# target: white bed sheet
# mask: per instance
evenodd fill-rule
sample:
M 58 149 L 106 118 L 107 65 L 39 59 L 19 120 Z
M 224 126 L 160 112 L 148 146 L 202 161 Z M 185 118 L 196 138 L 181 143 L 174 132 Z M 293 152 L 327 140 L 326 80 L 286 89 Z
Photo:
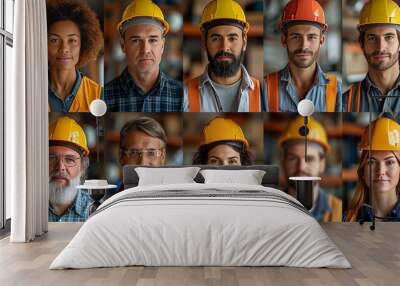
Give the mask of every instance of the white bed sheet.
M 99 212 L 88 219 L 73 239 L 51 264 L 49 269 L 105 267 L 136 265 L 155 266 L 277 266 L 351 268 L 351 265 L 314 218 L 300 209 L 278 199 L 223 197 L 188 197 L 127 199 L 139 192 L 178 190 L 203 193 L 210 191 L 262 191 L 294 203 L 301 204 L 293 198 L 279 190 L 260 186 L 232 184 L 191 184 L 135 187 L 124 191 L 110 198 L 99 207 Z

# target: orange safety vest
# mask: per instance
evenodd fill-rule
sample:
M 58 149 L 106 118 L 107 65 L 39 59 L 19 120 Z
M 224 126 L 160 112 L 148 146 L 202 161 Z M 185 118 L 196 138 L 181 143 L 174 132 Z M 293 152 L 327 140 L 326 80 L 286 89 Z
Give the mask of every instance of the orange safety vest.
M 200 112 L 200 102 L 199 81 L 199 77 L 186 81 L 186 85 L 188 90 L 189 108 L 189 112 Z M 249 99 L 249 112 L 260 112 L 261 110 L 260 84 L 258 80 L 252 77 L 250 77 L 254 85 L 254 89 L 249 89 L 248 93 Z
M 96 99 L 100 99 L 101 87 L 99 84 L 87 77 L 83 76 L 78 90 L 76 95 L 72 103 L 68 112 L 88 112 L 90 111 L 89 107 L 91 102 Z M 48 103 L 48 111 L 51 112 L 50 106 Z
M 265 77 L 267 81 L 268 93 L 268 112 L 279 112 L 279 85 L 278 72 L 274 72 L 276 73 L 272 73 Z M 337 79 L 335 75 L 326 75 L 329 81 L 326 87 L 326 112 L 335 112 L 336 101 L 337 93 Z
M 328 205 L 330 206 L 331 210 L 331 212 L 327 213 L 324 214 L 323 217 L 322 221 L 325 222 L 342 222 L 342 201 L 331 194 L 328 194 Z
M 348 103 L 347 108 L 347 112 L 359 112 L 360 110 L 361 88 L 362 90 L 361 85 L 362 82 L 358 82 L 358 83 L 353 84 L 348 91 L 349 92 L 347 102 Z

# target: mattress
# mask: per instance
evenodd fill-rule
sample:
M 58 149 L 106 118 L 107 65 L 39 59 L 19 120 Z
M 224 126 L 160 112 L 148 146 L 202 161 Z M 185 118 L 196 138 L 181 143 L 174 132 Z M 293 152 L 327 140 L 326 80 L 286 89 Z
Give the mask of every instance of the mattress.
M 112 267 L 138 265 L 151 266 L 277 266 L 347 268 L 352 267 L 343 254 L 330 239 L 319 224 L 297 200 L 279 190 L 256 185 L 224 184 L 205 184 L 192 183 L 158 186 L 140 186 L 123 191 L 105 201 L 81 228 L 75 236 L 50 265 L 50 269 Z

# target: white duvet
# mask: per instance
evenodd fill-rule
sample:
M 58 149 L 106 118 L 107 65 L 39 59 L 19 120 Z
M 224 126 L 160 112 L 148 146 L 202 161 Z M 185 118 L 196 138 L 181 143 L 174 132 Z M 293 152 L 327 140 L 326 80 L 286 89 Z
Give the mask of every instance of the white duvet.
M 110 198 L 100 206 L 97 213 L 89 218 L 72 240 L 51 264 L 49 269 L 105 267 L 136 265 L 157 266 L 278 266 L 350 268 L 350 264 L 341 252 L 323 230 L 315 219 L 307 213 L 295 199 L 278 190 L 261 186 L 230 184 L 193 184 L 136 187 L 126 190 Z M 157 197 L 157 193 L 163 195 L 176 190 L 175 195 Z M 201 196 L 190 196 L 197 193 Z

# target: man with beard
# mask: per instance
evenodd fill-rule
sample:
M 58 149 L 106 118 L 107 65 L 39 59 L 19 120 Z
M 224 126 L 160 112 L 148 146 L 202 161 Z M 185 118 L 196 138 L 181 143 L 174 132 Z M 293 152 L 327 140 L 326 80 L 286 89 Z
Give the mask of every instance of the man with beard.
M 359 42 L 368 63 L 368 72 L 365 78 L 360 82 L 355 83 L 343 94 L 343 111 L 354 112 L 372 111 L 373 112 L 398 112 L 400 108 L 399 52 L 400 50 L 399 43 L 400 35 L 399 31 L 400 19 L 400 8 L 396 2 L 389 0 L 370 0 L 363 8 L 360 15 L 358 28 L 360 33 L 359 38 Z
M 233 0 L 213 0 L 207 4 L 203 11 L 200 22 L 202 35 L 203 45 L 208 57 L 209 63 L 203 74 L 198 77 L 188 81 L 184 90 L 184 111 L 195 112 L 257 112 L 261 111 L 261 98 L 260 85 L 258 80 L 250 76 L 242 64 L 243 56 L 247 46 L 247 34 L 249 30 L 249 25 L 246 21 L 245 15 L 239 4 Z
M 291 0 L 285 7 L 279 25 L 282 33 L 281 38 L 281 43 L 287 50 L 289 63 L 285 68 L 277 72 L 266 75 L 264 81 L 264 93 L 267 103 L 267 110 L 270 112 L 297 112 L 297 104 L 303 99 L 309 99 L 314 103 L 315 111 L 322 112 L 342 111 L 342 83 L 333 75 L 325 74 L 317 63 L 317 59 L 319 55 L 320 49 L 324 44 L 328 27 L 325 21 L 324 12 L 319 3 L 315 0 Z
M 75 188 L 83 181 L 87 169 L 89 165 L 89 157 L 88 159 L 89 150 L 87 146 L 85 133 L 76 121 L 68 117 L 61 117 L 49 126 L 49 205 L 48 220 L 52 222 L 63 222 L 84 221 L 88 218 L 89 212 L 89 205 L 93 202 L 87 192 Z
M 304 125 L 304 121 L 303 117 L 299 116 L 291 121 L 287 129 L 278 140 L 278 144 L 283 150 L 282 164 L 284 175 L 287 185 L 285 192 L 297 198 L 297 193 L 292 181 L 288 179 L 294 176 L 302 176 L 319 177 L 324 173 L 326 165 L 326 155 L 330 148 L 328 141 L 326 132 L 323 126 L 317 121 L 309 116 L 308 127 L 309 132 L 307 136 L 308 143 L 307 148 L 307 158 L 305 158 L 305 146 L 304 137 L 300 134 L 299 129 Z M 342 204 L 341 200 L 321 189 L 317 180 L 313 187 L 313 205 L 310 211 L 314 218 L 321 222 L 334 221 L 339 223 L 342 219 Z
M 160 64 L 164 50 L 165 38 L 169 30 L 169 25 L 164 19 L 161 9 L 150 0 L 134 0 L 124 11 L 121 20 L 118 25 L 118 31 L 121 38 L 120 42 L 122 50 L 126 56 L 127 60 L 127 66 L 120 76 L 105 85 L 104 96 L 108 111 L 113 112 L 178 112 L 182 111 L 183 88 L 182 83 L 171 78 L 160 70 Z

